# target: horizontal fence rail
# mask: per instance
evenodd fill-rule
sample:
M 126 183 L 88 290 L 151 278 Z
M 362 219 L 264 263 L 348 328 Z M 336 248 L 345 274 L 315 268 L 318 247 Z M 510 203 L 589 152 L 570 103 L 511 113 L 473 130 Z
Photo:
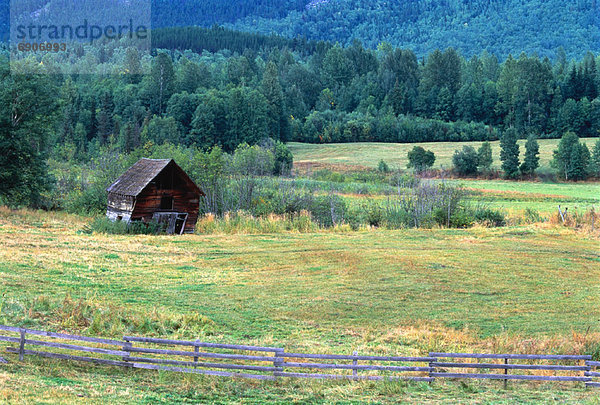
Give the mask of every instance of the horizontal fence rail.
M 593 381 L 589 375 L 591 356 L 583 355 L 540 355 L 518 354 L 489 354 L 467 353 L 444 353 L 430 352 L 430 356 L 438 358 L 438 361 L 432 362 L 431 366 L 436 370 L 430 374 L 433 378 L 486 379 L 503 380 L 506 387 L 508 380 L 545 381 L 567 381 L 589 383 Z M 514 363 L 514 361 L 526 361 L 527 363 Z M 498 370 L 505 370 L 501 375 Z M 450 359 L 450 361 L 440 361 L 444 359 Z M 493 363 L 499 360 L 503 363 Z
M 473 379 L 504 380 L 505 387 L 509 380 L 540 381 L 568 381 L 585 383 L 587 387 L 600 387 L 600 362 L 592 360 L 591 356 L 574 355 L 489 354 L 467 353 L 443 353 L 433 352 L 424 357 L 364 355 L 355 352 L 351 355 L 286 352 L 284 348 L 228 344 L 128 336 L 124 336 L 122 340 L 97 338 L 0 325 L 0 331 L 9 332 L 0 336 L 0 340 L 14 345 L 6 348 L 6 352 L 18 355 L 21 362 L 26 355 L 140 369 L 159 370 L 227 377 L 236 377 L 263 380 L 272 380 L 284 377 L 313 379 L 380 380 L 402 380 L 432 382 L 437 378 L 450 379 Z M 0 356 L 0 364 L 7 362 Z
M 593 379 L 585 383 L 587 387 L 595 387 L 600 388 L 600 361 L 594 361 L 588 360 L 590 361 L 586 361 L 586 365 L 591 368 L 584 374 Z

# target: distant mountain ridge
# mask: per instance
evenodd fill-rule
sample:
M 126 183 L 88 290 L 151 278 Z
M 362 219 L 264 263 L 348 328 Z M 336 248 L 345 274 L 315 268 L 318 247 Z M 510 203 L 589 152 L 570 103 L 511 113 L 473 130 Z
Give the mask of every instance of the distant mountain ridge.
M 385 41 L 395 46 L 413 49 L 417 55 L 425 55 L 437 48 L 456 47 L 466 57 L 486 50 L 501 57 L 522 52 L 555 58 L 558 48 L 563 47 L 569 57 L 582 57 L 588 50 L 600 52 L 600 8 L 596 0 L 254 0 L 152 0 L 152 18 L 154 27 L 223 25 L 229 28 L 265 34 L 276 34 L 294 38 L 300 36 L 310 39 L 331 41 L 349 44 L 356 39 L 373 48 Z M 8 0 L 0 0 L 0 31 L 5 39 L 8 31 Z M 18 0 L 41 4 L 56 0 Z

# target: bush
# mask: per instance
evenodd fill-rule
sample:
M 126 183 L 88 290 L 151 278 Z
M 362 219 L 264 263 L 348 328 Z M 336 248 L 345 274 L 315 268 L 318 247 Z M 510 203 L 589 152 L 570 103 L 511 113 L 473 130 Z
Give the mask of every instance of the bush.
M 378 171 L 382 173 L 389 173 L 390 170 L 388 165 L 384 160 L 380 160 L 379 164 L 378 165 Z
M 433 166 L 436 159 L 435 155 L 432 151 L 428 151 L 423 148 L 419 146 L 415 146 L 412 150 L 408 152 L 408 158 L 409 162 L 408 164 L 408 168 L 413 168 L 418 173 L 423 171 Z
M 94 185 L 84 190 L 75 190 L 69 193 L 64 204 L 67 212 L 77 214 L 83 215 L 98 214 L 102 212 L 106 212 L 107 206 L 107 193 L 103 188 L 98 185 Z
M 324 227 L 330 227 L 343 223 L 347 211 L 347 207 L 344 199 L 337 195 L 333 194 L 328 194 L 330 195 L 316 197 L 313 202 L 310 211 L 314 220 Z
M 378 202 L 374 201 L 374 202 L 367 203 L 362 205 L 362 209 L 364 210 L 365 214 L 365 220 L 367 224 L 371 226 L 378 227 L 383 223 L 384 219 L 384 214 L 383 210 L 381 206 Z
M 498 210 L 494 210 L 490 208 L 479 208 L 475 210 L 474 215 L 475 221 L 479 223 L 484 225 L 498 227 L 506 225 L 506 218 L 504 214 Z
M 451 227 L 456 228 L 467 228 L 472 226 L 476 219 L 471 211 L 466 209 L 456 210 L 451 216 L 450 219 L 450 223 Z
M 346 182 L 346 178 L 344 174 L 327 169 L 321 169 L 316 171 L 315 171 L 311 177 L 312 179 L 322 181 L 329 182 L 342 183 Z
M 453 163 L 454 167 L 458 174 L 463 175 L 472 175 L 477 174 L 478 170 L 479 160 L 479 156 L 477 152 L 473 147 L 469 146 L 463 146 L 462 151 L 456 150 L 453 156 Z

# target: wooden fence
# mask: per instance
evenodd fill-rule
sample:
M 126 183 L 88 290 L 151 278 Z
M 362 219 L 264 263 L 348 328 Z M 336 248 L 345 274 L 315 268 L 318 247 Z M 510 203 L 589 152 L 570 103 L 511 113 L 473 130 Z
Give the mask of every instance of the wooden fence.
M 362 380 L 406 380 L 432 382 L 437 378 L 452 379 L 484 379 L 503 380 L 505 385 L 510 380 L 583 382 L 588 387 L 600 387 L 600 362 L 592 361 L 591 356 L 577 355 L 476 354 L 472 353 L 431 353 L 426 357 L 384 356 L 360 355 L 355 352 L 351 355 L 329 354 L 289 353 L 284 348 L 226 344 L 127 336 L 120 340 L 96 338 L 5 326 L 0 326 L 0 331 L 10 332 L 6 335 L 0 335 L 0 340 L 15 345 L 6 348 L 6 352 L 16 354 L 22 362 L 25 356 L 35 356 L 135 368 L 265 380 L 272 380 L 285 377 L 298 378 Z

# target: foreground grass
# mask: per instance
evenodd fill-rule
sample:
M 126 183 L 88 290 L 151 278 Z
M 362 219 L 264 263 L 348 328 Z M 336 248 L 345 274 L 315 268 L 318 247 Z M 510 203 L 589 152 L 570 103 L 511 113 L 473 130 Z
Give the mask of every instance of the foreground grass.
M 434 152 L 436 156 L 435 168 L 451 168 L 454 151 L 468 145 L 478 149 L 482 142 L 444 142 L 405 144 L 395 143 L 355 143 L 333 144 L 309 144 L 292 142 L 288 144 L 294 156 L 295 164 L 305 165 L 309 163 L 348 166 L 359 166 L 371 168 L 377 168 L 380 159 L 386 161 L 392 169 L 406 169 L 407 163 L 407 153 L 415 146 L 421 146 Z M 559 139 L 540 139 L 539 143 L 540 147 L 540 168 L 549 169 L 553 152 L 558 146 Z M 494 167 L 500 167 L 500 148 L 499 141 L 491 142 L 494 162 Z M 598 138 L 583 138 L 582 141 L 586 143 L 591 150 Z M 520 140 L 521 159 L 523 159 L 525 148 L 524 149 L 525 140 Z
M 4 296 L 0 322 L 95 335 L 118 337 L 125 333 L 236 342 L 285 345 L 287 349 L 342 353 L 358 352 L 416 355 L 430 351 L 475 350 L 600 354 L 600 261 L 598 237 L 563 228 L 533 226 L 492 229 L 384 231 L 187 236 L 180 237 L 87 235 L 77 232 L 88 219 L 65 215 L 0 209 L 0 292 Z M 88 368 L 32 359 L 24 365 L 0 366 L 0 401 L 76 402 L 80 395 L 98 402 L 314 402 L 355 401 L 394 402 L 400 397 L 408 402 L 445 402 L 451 398 L 477 402 L 536 403 L 553 400 L 598 402 L 598 393 L 567 384 L 562 391 L 553 386 L 516 384 L 506 393 L 495 383 L 418 385 L 296 382 L 262 384 L 101 367 Z
M 0 367 L 0 403 L 52 403 L 71 404 L 90 403 L 113 404 L 137 404 L 160 403 L 194 404 L 199 403 L 224 404 L 236 403 L 251 404 L 341 404 L 373 403 L 378 404 L 409 403 L 413 404 L 432 403 L 457 403 L 498 404 L 584 403 L 597 404 L 600 400 L 600 393 L 570 384 L 534 384 L 510 383 L 507 390 L 502 389 L 502 383 L 476 382 L 461 383 L 436 381 L 431 387 L 425 383 L 381 382 L 342 382 L 291 380 L 259 383 L 250 381 L 177 374 L 127 370 L 100 366 L 52 361 L 42 361 L 32 358 L 23 363 L 16 362 Z

